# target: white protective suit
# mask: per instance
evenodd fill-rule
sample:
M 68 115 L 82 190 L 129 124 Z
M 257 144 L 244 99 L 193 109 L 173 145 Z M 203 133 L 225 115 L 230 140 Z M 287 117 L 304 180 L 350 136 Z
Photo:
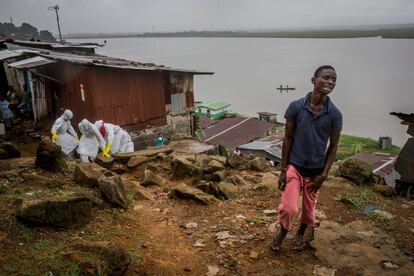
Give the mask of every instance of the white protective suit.
M 121 130 L 122 130 L 118 125 L 114 125 L 109 123 L 105 123 L 101 120 L 95 121 L 95 125 L 98 129 L 102 135 L 105 140 L 106 143 L 112 145 L 110 150 L 111 154 L 120 152 L 119 151 L 119 147 L 121 139 L 123 134 Z M 103 131 L 103 127 L 105 131 L 105 135 L 103 135 Z
M 83 119 L 78 125 L 79 129 L 82 134 L 79 143 L 79 147 L 78 151 L 80 155 L 81 161 L 87 163 L 94 160 L 97 156 L 99 148 L 101 148 L 103 152 L 105 148 L 105 141 L 97 127 L 86 119 Z
M 73 114 L 70 110 L 66 109 L 62 115 L 55 121 L 51 129 L 51 133 L 56 132 L 58 139 L 57 141 L 53 140 L 56 144 L 60 146 L 63 152 L 68 155 L 74 150 L 75 150 L 78 145 L 78 136 L 71 124 L 69 120 L 73 118 Z
M 134 152 L 134 145 L 130 136 L 126 131 L 121 128 L 121 130 L 120 130 L 122 134 L 121 139 L 119 145 L 119 152 L 121 153 L 126 152 L 126 153 L 130 152 Z

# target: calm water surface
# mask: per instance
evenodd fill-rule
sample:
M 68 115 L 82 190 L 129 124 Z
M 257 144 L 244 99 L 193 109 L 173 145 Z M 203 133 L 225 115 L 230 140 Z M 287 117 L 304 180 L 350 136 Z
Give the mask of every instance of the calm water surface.
M 377 140 L 379 136 L 387 135 L 392 137 L 394 144 L 402 146 L 408 137 L 405 126 L 400 125 L 400 120 L 388 113 L 394 111 L 410 113 L 414 111 L 414 40 L 399 40 L 375 38 L 339 39 L 222 38 L 123 38 L 119 39 L 107 39 L 107 45 L 96 51 L 101 54 L 145 62 L 151 62 L 173 67 L 216 72 L 211 76 L 195 76 L 195 99 L 203 101 L 222 100 L 232 104 L 232 110 L 239 113 L 254 116 L 259 111 L 277 112 L 279 121 L 284 121 L 283 114 L 291 101 L 304 95 L 312 89 L 310 79 L 315 68 L 322 64 L 331 64 L 336 68 L 338 76 L 337 86 L 331 95 L 332 99 L 344 114 L 344 133 L 373 138 Z M 281 84 L 296 88 L 296 91 L 281 94 L 276 88 Z M 72 41 L 84 42 L 89 41 L 102 43 L 103 39 L 81 39 Z

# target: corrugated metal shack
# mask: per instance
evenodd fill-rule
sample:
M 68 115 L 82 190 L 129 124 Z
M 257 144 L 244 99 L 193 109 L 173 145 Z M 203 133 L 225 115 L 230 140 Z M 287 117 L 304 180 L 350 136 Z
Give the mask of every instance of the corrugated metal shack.
M 179 126 L 184 129 L 187 135 L 192 133 L 194 105 L 194 93 L 193 76 L 201 74 L 212 74 L 214 73 L 177 69 L 153 64 L 143 63 L 93 54 L 75 54 L 67 52 L 70 47 L 64 47 L 54 46 L 52 51 L 42 43 L 40 48 L 34 48 L 35 43 L 29 43 L 31 47 L 21 42 L 2 41 L 6 49 L 0 52 L 0 62 L 3 61 L 3 67 L 9 83 L 13 85 L 15 89 L 28 90 L 32 95 L 35 121 L 49 114 L 55 117 L 60 115 L 64 109 L 69 108 L 74 112 L 74 125 L 84 118 L 93 121 L 100 119 L 119 125 L 129 130 L 139 130 L 152 127 L 171 125 L 174 130 Z M 80 48 L 89 48 L 85 46 Z

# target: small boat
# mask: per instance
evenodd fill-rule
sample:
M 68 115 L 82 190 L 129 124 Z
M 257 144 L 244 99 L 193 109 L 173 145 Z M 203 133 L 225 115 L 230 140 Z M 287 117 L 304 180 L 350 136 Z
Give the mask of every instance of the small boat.
M 287 92 L 296 90 L 297 89 L 293 87 L 289 87 L 287 84 L 286 87 L 284 87 L 281 85 L 279 85 L 281 86 L 276 89 L 280 91 L 281 94 L 284 90 L 285 91 Z

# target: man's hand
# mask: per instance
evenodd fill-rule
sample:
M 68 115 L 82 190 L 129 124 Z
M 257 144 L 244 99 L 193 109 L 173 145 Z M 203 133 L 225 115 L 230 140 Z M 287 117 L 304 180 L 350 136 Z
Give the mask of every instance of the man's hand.
M 279 177 L 278 183 L 278 187 L 280 191 L 284 191 L 284 190 L 286 186 L 286 170 L 282 170 Z
M 308 187 L 308 191 L 311 192 L 317 192 L 321 187 L 324 181 L 326 180 L 327 176 L 323 175 L 318 175 L 312 180 L 313 184 L 309 186 Z

